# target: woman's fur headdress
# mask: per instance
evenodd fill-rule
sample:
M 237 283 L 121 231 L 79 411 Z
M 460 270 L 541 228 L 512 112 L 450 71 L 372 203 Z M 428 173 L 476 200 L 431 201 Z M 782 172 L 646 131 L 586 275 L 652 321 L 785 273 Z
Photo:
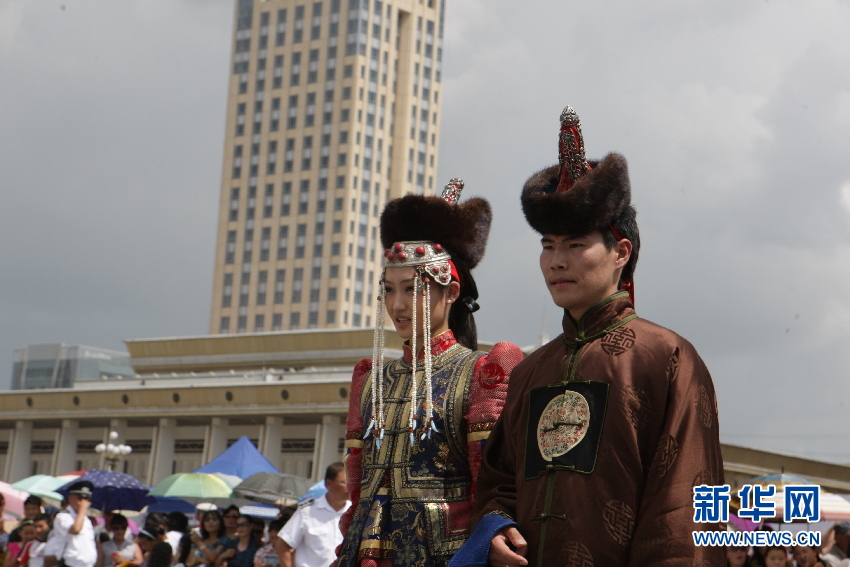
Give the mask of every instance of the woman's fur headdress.
M 390 201 L 386 206 L 380 220 L 380 232 L 382 245 L 386 249 L 391 249 L 395 243 L 413 241 L 430 241 L 442 245 L 454 259 L 460 260 L 471 270 L 483 259 L 492 218 L 491 206 L 484 198 L 473 198 L 461 203 L 446 198 L 447 192 L 453 195 L 452 191 L 456 191 L 459 198 L 460 189 L 451 189 L 451 181 L 441 197 L 416 195 L 409 195 Z M 464 183 L 458 179 L 461 190 Z

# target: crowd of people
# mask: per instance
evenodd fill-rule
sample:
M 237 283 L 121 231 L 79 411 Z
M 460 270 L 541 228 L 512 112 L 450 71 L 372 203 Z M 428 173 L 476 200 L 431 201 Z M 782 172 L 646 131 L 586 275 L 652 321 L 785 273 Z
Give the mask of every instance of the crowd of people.
M 344 466 L 335 462 L 326 471 L 327 494 L 294 507 L 282 508 L 276 518 L 267 523 L 264 519 L 244 514 L 234 505 L 221 509 L 210 503 L 198 504 L 193 519 L 180 512 L 153 512 L 133 519 L 145 518 L 137 534 L 132 534 L 128 517 L 116 512 L 104 512 L 102 524 L 89 515 L 93 486 L 87 480 L 72 485 L 61 509 L 45 510 L 40 498 L 32 495 L 25 501 L 25 516 L 11 532 L 5 533 L 4 523 L 0 522 L 0 567 L 304 567 L 331 563 L 341 539 L 338 527 L 339 517 L 349 506 Z M 326 508 L 334 512 L 323 522 L 314 511 Z M 0 515 L 6 505 L 0 493 Z
M 835 524 L 823 533 L 820 546 L 806 545 L 799 545 L 788 548 L 781 546 L 741 547 L 734 546 L 727 548 L 727 567 L 850 567 L 850 522 L 843 521 Z M 761 530 L 771 531 L 770 527 L 762 527 Z

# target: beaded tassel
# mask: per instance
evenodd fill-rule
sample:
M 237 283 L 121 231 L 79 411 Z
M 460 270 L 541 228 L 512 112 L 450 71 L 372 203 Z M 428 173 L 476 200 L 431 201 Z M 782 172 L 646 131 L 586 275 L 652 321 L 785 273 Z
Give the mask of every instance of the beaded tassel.
M 416 419 L 416 415 L 418 411 L 418 391 L 417 368 L 418 359 L 417 338 L 417 318 L 418 304 L 417 300 L 421 289 L 421 280 L 419 272 L 417 271 L 414 278 L 414 288 L 412 306 L 412 326 L 411 349 L 412 354 L 411 387 L 411 392 L 410 413 L 408 427 L 411 445 L 414 443 L 414 432 L 417 426 Z
M 431 322 L 430 318 L 431 310 L 431 300 L 429 279 L 425 278 L 423 293 L 424 299 L 423 312 L 424 322 L 423 326 L 424 358 L 425 371 L 424 376 L 426 387 L 425 416 L 423 432 L 421 438 L 431 437 L 432 430 L 436 431 L 433 419 L 433 400 L 432 381 L 431 377 L 432 373 L 431 328 Z
M 376 444 L 379 449 L 384 435 L 384 410 L 383 385 L 383 367 L 384 363 L 385 327 L 384 307 L 386 296 L 386 291 L 384 279 L 382 274 L 379 285 L 379 293 L 376 308 L 376 327 L 373 339 L 372 373 L 371 377 L 372 383 L 372 418 L 363 437 L 368 437 L 373 428 L 377 437 Z

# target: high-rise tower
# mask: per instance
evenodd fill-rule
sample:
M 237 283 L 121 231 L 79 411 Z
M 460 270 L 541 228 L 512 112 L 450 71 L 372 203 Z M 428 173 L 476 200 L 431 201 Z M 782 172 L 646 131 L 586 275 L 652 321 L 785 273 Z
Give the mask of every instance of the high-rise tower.
M 387 200 L 410 193 L 435 193 L 439 139 L 444 0 L 236 0 L 236 9 L 210 329 L 212 334 L 314 328 L 371 326 L 374 322 L 376 280 L 380 275 L 382 252 L 378 231 L 379 214 Z

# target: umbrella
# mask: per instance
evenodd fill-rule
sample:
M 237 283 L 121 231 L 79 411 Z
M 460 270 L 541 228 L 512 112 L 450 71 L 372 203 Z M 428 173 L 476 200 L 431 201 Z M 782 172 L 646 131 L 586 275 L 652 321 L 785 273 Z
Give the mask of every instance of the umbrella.
M 324 481 L 320 481 L 310 487 L 308 491 L 301 496 L 298 500 L 299 502 L 303 502 L 307 500 L 314 499 L 318 498 L 327 493 L 327 489 L 325 485 Z
M 260 472 L 249 477 L 236 486 L 233 491 L 252 501 L 280 506 L 292 506 L 297 505 L 299 497 L 310 489 L 311 483 L 310 479 L 283 473 L 276 473 Z
M 153 503 L 153 499 L 147 496 L 149 488 L 133 476 L 125 473 L 96 469 L 92 469 L 77 479 L 55 490 L 60 494 L 67 497 L 70 486 L 76 482 L 85 481 L 91 482 L 94 487 L 91 505 L 93 509 L 104 511 L 121 510 L 140 510 L 149 504 Z
M 242 505 L 249 504 L 247 500 L 234 497 L 233 488 L 242 480 L 232 475 L 200 473 L 177 473 L 166 478 L 147 493 L 151 496 L 177 497 L 191 503 L 210 502 L 222 506 L 231 504 Z
M 777 488 L 773 496 L 762 498 L 763 503 L 774 503 L 775 517 L 767 518 L 763 521 L 783 521 L 785 502 L 785 487 L 797 485 L 812 485 L 813 483 L 801 477 L 784 473 L 754 477 L 743 483 L 765 487 L 772 485 Z M 826 491 L 821 486 L 819 498 L 820 521 L 839 521 L 850 520 L 850 503 L 839 495 Z M 736 512 L 740 507 L 740 500 L 735 492 L 731 499 L 731 506 Z
M 21 518 L 24 514 L 24 501 L 29 495 L 27 492 L 16 489 L 7 483 L 0 481 L 0 493 L 2 493 L 5 498 L 5 511 L 7 514 L 16 515 Z
M 275 519 L 280 513 L 279 508 L 263 505 L 255 504 L 240 507 L 239 512 L 242 514 L 265 519 Z
M 174 497 L 153 496 L 155 503 L 148 506 L 147 512 L 170 512 L 174 511 L 181 512 L 190 516 L 194 514 L 196 510 L 195 506 L 180 498 Z
M 56 503 L 61 502 L 63 496 L 55 491 L 77 477 L 71 478 L 59 478 L 49 475 L 37 474 L 13 483 L 11 487 L 28 492 L 31 494 Z

